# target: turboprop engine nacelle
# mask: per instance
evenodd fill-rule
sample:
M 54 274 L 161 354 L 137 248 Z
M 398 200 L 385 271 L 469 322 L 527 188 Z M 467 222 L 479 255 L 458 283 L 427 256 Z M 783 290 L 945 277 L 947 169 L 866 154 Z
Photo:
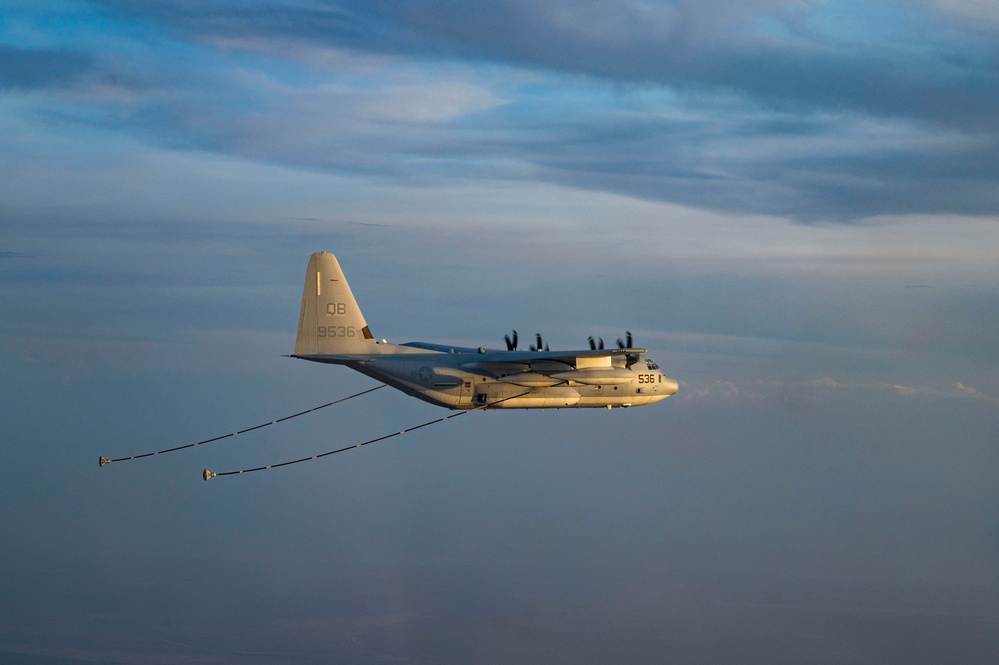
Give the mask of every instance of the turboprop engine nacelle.
M 564 379 L 555 378 L 552 376 L 531 372 L 523 372 L 499 377 L 499 381 L 525 387 L 550 387 L 564 382 Z

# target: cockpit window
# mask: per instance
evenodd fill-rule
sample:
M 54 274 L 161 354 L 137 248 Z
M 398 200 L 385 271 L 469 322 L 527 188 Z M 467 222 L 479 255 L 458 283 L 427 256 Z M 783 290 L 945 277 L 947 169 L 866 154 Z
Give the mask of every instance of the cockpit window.
M 650 358 L 646 358 L 647 370 L 659 370 L 659 366 L 655 361 Z

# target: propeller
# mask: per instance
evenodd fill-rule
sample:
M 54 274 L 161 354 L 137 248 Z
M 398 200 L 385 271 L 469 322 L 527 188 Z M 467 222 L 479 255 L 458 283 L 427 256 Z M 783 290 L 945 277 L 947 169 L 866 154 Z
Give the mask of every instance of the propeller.
M 529 349 L 533 352 L 541 351 L 542 349 L 547 352 L 549 349 L 548 345 L 543 343 L 542 337 L 540 333 L 536 333 L 536 345 L 531 345 Z
M 591 335 L 588 339 L 590 348 L 592 350 L 602 350 L 605 348 L 603 338 L 595 338 Z
M 503 336 L 506 342 L 507 350 L 512 351 L 517 350 L 518 339 L 518 335 L 516 330 L 512 330 L 512 338 L 508 335 Z
M 624 341 L 618 337 L 617 344 L 620 349 L 628 349 L 633 348 L 633 337 L 631 331 L 626 331 L 626 336 Z M 626 366 L 631 367 L 639 358 L 639 354 L 626 354 Z

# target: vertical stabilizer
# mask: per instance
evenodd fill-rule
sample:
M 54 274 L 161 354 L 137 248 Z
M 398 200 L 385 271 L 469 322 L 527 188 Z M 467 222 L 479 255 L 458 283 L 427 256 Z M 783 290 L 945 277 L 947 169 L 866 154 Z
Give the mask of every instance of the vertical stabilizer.
M 295 351 L 295 356 L 362 354 L 370 351 L 375 342 L 340 267 L 334 255 L 327 252 L 317 252 L 310 257 L 306 274 Z

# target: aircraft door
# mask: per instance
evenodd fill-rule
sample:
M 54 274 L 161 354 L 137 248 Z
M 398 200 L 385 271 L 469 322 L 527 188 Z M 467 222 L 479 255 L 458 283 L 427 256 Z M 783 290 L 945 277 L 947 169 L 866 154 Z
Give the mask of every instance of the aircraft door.
M 463 380 L 460 389 L 459 402 L 458 407 L 465 407 L 472 406 L 472 403 L 474 391 L 474 382 L 473 377 L 467 375 L 462 377 Z

